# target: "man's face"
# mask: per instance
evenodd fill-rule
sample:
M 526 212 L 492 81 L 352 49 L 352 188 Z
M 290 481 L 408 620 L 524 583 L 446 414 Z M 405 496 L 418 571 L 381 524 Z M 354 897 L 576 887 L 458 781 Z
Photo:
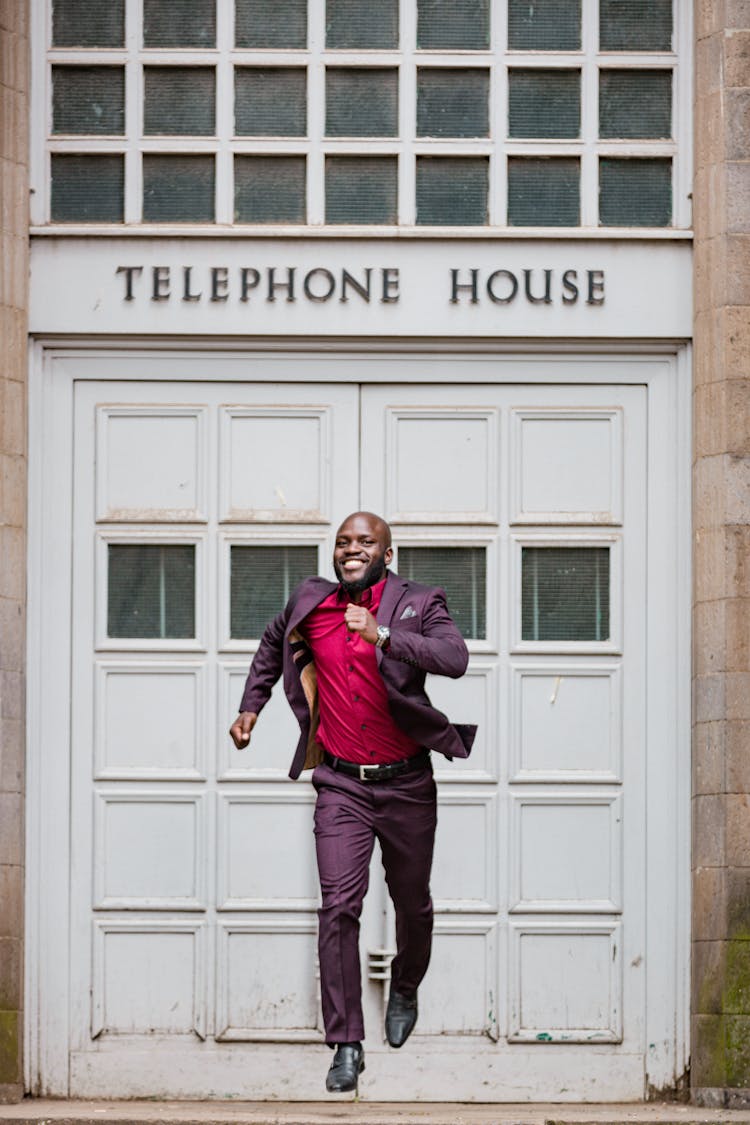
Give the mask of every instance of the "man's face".
M 379 518 L 368 513 L 357 513 L 347 518 L 341 526 L 336 537 L 333 558 L 334 572 L 348 594 L 362 592 L 382 579 L 393 554 L 390 544 L 390 531 L 387 524 Z

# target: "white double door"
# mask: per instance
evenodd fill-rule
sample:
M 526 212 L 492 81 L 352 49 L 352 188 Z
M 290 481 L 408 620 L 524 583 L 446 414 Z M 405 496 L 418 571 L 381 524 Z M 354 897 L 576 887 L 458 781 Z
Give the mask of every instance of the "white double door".
M 431 680 L 431 697 L 457 721 L 479 724 L 475 749 L 467 762 L 436 761 L 440 806 L 433 886 L 436 914 L 433 959 L 421 992 L 419 1025 L 407 1047 L 396 1053 L 384 1043 L 381 1015 L 394 927 L 376 856 L 361 935 L 368 1061 L 359 1094 L 371 1099 L 542 1100 L 637 1098 L 644 1094 L 646 899 L 646 388 L 638 385 L 376 385 L 156 380 L 83 380 L 74 385 L 74 447 L 71 780 L 70 1093 L 77 1095 L 309 1099 L 320 1097 L 330 1056 L 322 1042 L 316 962 L 317 883 L 312 832 L 313 793 L 307 775 L 293 784 L 286 775 L 298 733 L 279 684 L 246 753 L 234 751 L 227 734 L 262 626 L 304 573 L 330 574 L 331 539 L 342 517 L 360 507 L 383 513 L 393 524 L 398 572 L 444 586 L 472 654 L 462 681 Z

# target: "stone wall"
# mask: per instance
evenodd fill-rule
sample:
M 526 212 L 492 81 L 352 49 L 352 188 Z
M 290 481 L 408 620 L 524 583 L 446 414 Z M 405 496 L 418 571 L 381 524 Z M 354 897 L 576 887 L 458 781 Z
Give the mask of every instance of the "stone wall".
M 23 878 L 24 715 L 26 503 L 26 435 L 28 244 L 28 99 L 29 65 L 28 15 L 26 0 L 0 0 L 0 1102 L 22 1097 L 23 931 Z
M 696 174 L 694 188 L 695 264 L 694 463 L 694 559 L 693 932 L 692 1044 L 691 1083 L 694 1100 L 707 1105 L 750 1105 L 750 0 L 696 0 L 696 71 L 695 104 Z

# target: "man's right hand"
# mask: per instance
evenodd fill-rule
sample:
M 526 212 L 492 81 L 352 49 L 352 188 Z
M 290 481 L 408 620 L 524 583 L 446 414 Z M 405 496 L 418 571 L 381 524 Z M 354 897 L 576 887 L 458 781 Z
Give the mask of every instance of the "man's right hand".
M 229 733 L 237 749 L 243 749 L 247 747 L 250 741 L 251 734 L 258 717 L 257 713 L 249 712 L 242 712 L 238 717 L 231 727 Z

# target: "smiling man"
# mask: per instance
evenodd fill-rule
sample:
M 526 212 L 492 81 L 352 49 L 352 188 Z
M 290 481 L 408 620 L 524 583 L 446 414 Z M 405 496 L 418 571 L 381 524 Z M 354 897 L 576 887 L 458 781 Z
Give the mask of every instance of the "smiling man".
M 336 534 L 333 562 L 338 584 L 314 576 L 299 584 L 283 611 L 267 626 L 250 669 L 238 717 L 229 732 L 238 750 L 246 747 L 260 712 L 282 672 L 288 700 L 300 724 L 301 735 L 289 773 L 293 779 L 309 767 L 316 792 L 315 839 L 322 898 L 319 914 L 319 952 L 323 1014 L 327 1044 L 337 1049 L 325 1083 L 331 1093 L 355 1090 L 364 1065 L 359 938 L 359 922 L 375 838 L 380 843 L 387 886 L 395 907 L 397 940 L 385 1026 L 390 1046 L 401 1047 L 417 1023 L 417 990 L 430 960 L 433 913 L 429 885 L 436 821 L 436 792 L 429 751 L 436 750 L 448 758 L 468 756 L 477 728 L 454 725 L 431 704 L 424 688 L 427 672 L 458 678 L 466 671 L 469 652 L 448 611 L 444 591 L 401 579 L 387 569 L 393 556 L 389 524 L 370 512 L 358 512 L 347 517 Z

